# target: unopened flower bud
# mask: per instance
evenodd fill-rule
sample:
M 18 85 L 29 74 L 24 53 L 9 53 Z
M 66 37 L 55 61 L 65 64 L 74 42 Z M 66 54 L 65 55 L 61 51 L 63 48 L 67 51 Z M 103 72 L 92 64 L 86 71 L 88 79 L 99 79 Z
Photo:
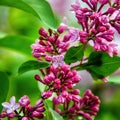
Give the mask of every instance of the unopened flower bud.
M 29 105 L 30 103 L 30 101 L 27 95 L 24 95 L 24 96 L 20 98 L 19 102 L 22 107 L 25 107 Z
M 22 120 L 29 120 L 29 118 L 27 117 L 23 117 Z
M 45 37 L 47 37 L 47 33 L 44 28 L 42 28 L 39 30 L 39 34 Z

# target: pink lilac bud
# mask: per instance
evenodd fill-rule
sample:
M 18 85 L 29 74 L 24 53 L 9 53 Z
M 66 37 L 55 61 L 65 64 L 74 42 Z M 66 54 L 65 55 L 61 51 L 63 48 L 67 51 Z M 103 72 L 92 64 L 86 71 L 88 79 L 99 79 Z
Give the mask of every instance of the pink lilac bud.
M 98 0 L 90 0 L 90 2 L 93 7 L 93 9 L 95 9 L 96 11 Z
M 38 107 L 43 107 L 44 105 L 43 101 L 41 100 L 43 99 L 40 99 L 36 102 L 35 107 L 40 108 Z
M 116 3 L 119 7 L 120 4 L 120 0 L 115 0 L 115 5 Z
M 98 30 L 100 32 L 105 32 L 106 31 L 106 27 L 104 26 L 100 26 Z
M 51 62 L 52 60 L 52 56 L 48 55 L 45 56 L 46 61 Z
M 11 114 L 8 114 L 9 119 L 10 118 L 14 118 L 16 115 L 13 113 L 9 113 Z
M 35 79 L 39 81 L 43 81 L 42 80 L 39 75 L 35 75 Z
M 22 120 L 29 120 L 29 118 L 27 117 L 23 117 Z
M 70 40 L 71 36 L 71 34 L 66 34 L 63 39 L 64 42 L 68 42 Z
M 39 108 L 35 111 L 40 112 L 44 112 L 45 110 L 46 109 L 42 107 L 40 108 Z
M 66 98 L 68 97 L 69 93 L 67 91 L 63 90 L 62 92 L 62 96 Z
M 24 95 L 24 96 L 20 98 L 19 102 L 22 107 L 25 107 L 29 105 L 30 103 L 30 101 L 27 95 Z
M 102 39 L 105 39 L 106 41 L 111 42 L 113 39 L 114 31 L 113 30 L 110 30 L 106 31 L 96 36 L 99 37 Z
M 80 96 L 76 95 L 72 95 L 72 101 L 77 102 L 81 101 L 80 100 Z
M 32 117 L 35 117 L 40 119 L 44 118 L 44 115 L 36 111 L 35 110 L 32 114 Z
M 86 32 L 81 32 L 79 33 L 80 35 L 80 42 L 82 43 L 86 43 L 88 40 L 88 36 L 90 35 Z
M 78 89 L 76 89 L 72 91 L 72 94 L 79 95 L 80 94 L 80 90 Z
M 43 37 L 47 37 L 47 33 L 44 28 L 42 28 L 39 30 L 39 34 L 43 36 Z
M 52 96 L 53 91 L 48 90 L 50 91 L 44 92 L 42 93 L 42 97 L 45 99 L 47 99 Z
M 57 105 L 62 104 L 64 104 L 65 100 L 65 98 L 63 96 L 59 95 L 58 96 L 53 98 L 53 104 Z
M 54 110 L 61 115 L 62 113 L 63 112 L 59 109 Z
M 117 8 L 109 7 L 106 13 L 110 14 L 110 15 L 114 13 L 116 9 Z
M 51 74 L 48 75 L 44 77 L 44 83 L 48 85 L 49 84 L 54 81 L 55 77 L 55 75 L 51 73 Z
M 31 105 L 27 105 L 29 106 L 26 106 L 27 111 L 31 111 L 33 107 Z
M 65 25 L 60 25 L 57 30 L 60 34 L 62 33 L 67 29 Z
M 118 53 L 118 49 L 115 47 L 119 45 L 112 43 L 108 45 L 108 53 L 112 58 L 113 55 L 117 55 Z
M 84 113 L 83 116 L 83 118 L 86 118 L 86 120 L 92 120 L 92 118 L 88 113 Z
M 3 118 L 7 116 L 7 113 L 5 112 L 3 112 L 0 114 L 0 118 Z
M 54 43 L 55 41 L 55 40 L 52 36 L 48 36 L 50 37 L 47 37 L 47 39 L 50 43 Z
M 110 2 L 108 1 L 110 0 L 99 0 L 100 4 L 104 5 Z
M 111 14 L 110 18 L 110 22 L 111 24 L 118 32 L 120 35 L 120 22 L 119 24 L 120 18 L 120 11 L 119 10 L 115 10 L 113 13 L 114 14 Z
M 110 77 L 106 77 L 102 79 L 103 82 L 107 82 L 109 78 Z
M 115 22 L 113 26 L 118 32 L 120 35 L 120 23 L 116 22 Z

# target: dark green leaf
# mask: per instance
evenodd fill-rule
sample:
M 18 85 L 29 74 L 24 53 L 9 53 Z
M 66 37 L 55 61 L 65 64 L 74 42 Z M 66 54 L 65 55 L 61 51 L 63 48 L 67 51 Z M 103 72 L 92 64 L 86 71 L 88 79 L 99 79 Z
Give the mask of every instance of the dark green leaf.
M 14 7 L 22 10 L 26 12 L 30 13 L 35 16 L 37 17 L 49 26 L 53 28 L 56 28 L 57 26 L 57 22 L 55 18 L 51 8 L 49 4 L 46 0 L 0 0 L 0 5 L 8 6 L 10 7 Z
M 57 112 L 50 108 L 49 109 L 49 110 L 52 116 L 52 120 L 65 120 L 61 117 L 63 116 L 60 116 Z
M 30 55 L 31 57 L 31 50 L 30 45 L 33 43 L 32 40 L 22 36 L 18 36 L 14 35 L 15 36 L 8 35 L 10 36 L 6 36 L 2 38 L 0 38 L 0 47 L 10 48 L 10 49 L 20 52 L 24 54 Z
M 0 104 L 6 100 L 9 88 L 9 83 L 8 76 L 6 75 L 7 74 L 1 71 L 0 72 Z M 0 113 L 2 109 L 2 108 L 1 104 L 0 107 Z
M 116 76 L 111 76 L 108 81 L 110 83 L 120 85 L 120 75 Z
M 28 61 L 22 64 L 19 68 L 18 73 L 21 74 L 28 71 L 33 70 L 40 69 L 47 68 L 51 65 L 50 64 L 46 62 L 42 62 L 31 60 L 29 61 Z
M 67 52 L 64 59 L 67 64 L 68 62 L 68 64 L 76 62 L 82 58 L 84 54 L 84 47 L 82 44 L 81 46 L 73 47 L 70 48 Z
M 120 57 L 116 56 L 110 57 L 107 53 L 103 52 L 93 52 L 88 59 L 88 63 L 87 63 L 82 66 L 83 68 L 89 70 L 87 71 L 91 71 L 90 72 L 94 79 L 95 78 L 102 78 L 108 76 L 117 70 L 120 66 Z

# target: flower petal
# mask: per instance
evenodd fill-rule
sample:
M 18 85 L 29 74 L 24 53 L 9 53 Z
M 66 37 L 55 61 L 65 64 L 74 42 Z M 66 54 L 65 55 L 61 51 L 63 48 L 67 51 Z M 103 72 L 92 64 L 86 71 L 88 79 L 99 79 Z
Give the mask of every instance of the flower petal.
M 9 114 L 13 112 L 14 112 L 14 110 L 10 108 L 11 109 L 7 109 L 6 112 Z
M 2 106 L 6 109 L 10 108 L 11 105 L 7 102 L 3 102 L 5 103 L 2 103 Z
M 14 95 L 12 98 L 11 96 L 10 103 L 13 107 L 15 104 L 15 100 L 16 102 L 15 97 Z
M 14 106 L 14 110 L 18 109 L 20 106 L 17 102 Z

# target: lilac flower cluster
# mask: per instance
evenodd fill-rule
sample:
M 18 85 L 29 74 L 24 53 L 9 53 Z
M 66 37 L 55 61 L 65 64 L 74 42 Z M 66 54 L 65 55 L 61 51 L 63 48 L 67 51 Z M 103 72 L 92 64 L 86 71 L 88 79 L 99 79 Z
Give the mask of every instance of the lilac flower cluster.
M 80 96 L 80 90 L 76 89 L 74 89 L 74 86 L 81 81 L 81 77 L 78 75 L 77 74 L 76 70 L 71 70 L 69 65 L 64 64 L 63 66 L 59 67 L 59 69 L 53 66 L 51 66 L 47 72 L 47 74 L 42 81 L 39 75 L 36 75 L 35 78 L 37 80 L 40 82 L 41 82 L 46 85 L 46 89 L 45 90 L 42 94 L 42 98 L 45 99 L 52 98 L 53 105 L 53 109 L 61 115 L 64 116 L 66 116 L 68 120 L 74 120 L 74 117 L 81 116 L 87 120 L 92 120 L 92 116 L 95 116 L 97 113 L 99 109 L 100 100 L 99 99 L 96 95 L 95 97 L 90 90 L 87 90 L 84 95 L 82 99 Z M 61 105 L 64 108 L 62 109 L 61 110 Z
M 2 105 L 4 108 L 3 112 L 0 115 L 1 120 L 3 118 L 8 117 L 8 119 L 14 118 L 18 118 L 18 120 L 34 120 L 35 118 L 42 119 L 44 116 L 43 112 L 45 111 L 44 104 L 42 100 L 43 99 L 39 99 L 35 105 L 33 106 L 30 105 L 30 98 L 29 100 L 28 96 L 24 95 L 24 96 L 20 98 L 18 103 L 17 104 L 14 95 L 12 98 L 11 96 L 10 103 L 6 102 L 2 103 Z
M 75 85 L 81 81 L 81 77 L 78 75 L 76 70 L 74 70 L 75 66 L 71 67 L 71 65 L 67 65 L 64 60 L 64 56 L 69 48 L 71 43 L 74 42 L 82 43 L 85 49 L 88 45 L 93 46 L 95 51 L 103 51 L 108 53 L 111 57 L 118 54 L 117 48 L 117 44 L 113 43 L 114 37 L 114 33 L 115 29 L 120 35 L 120 0 L 80 0 L 85 3 L 89 7 L 83 8 L 78 1 L 71 6 L 71 11 L 74 11 L 79 24 L 82 28 L 82 30 L 72 27 L 68 26 L 65 20 L 60 25 L 56 31 L 50 30 L 49 28 L 47 32 L 44 28 L 39 29 L 40 38 L 36 42 L 36 43 L 31 45 L 32 51 L 33 56 L 39 61 L 46 61 L 52 63 L 50 67 L 46 68 L 40 70 L 43 76 L 35 75 L 35 79 L 39 82 L 45 85 L 45 89 L 37 103 L 33 106 L 31 106 L 28 96 L 22 96 L 17 104 L 15 101 L 15 97 L 10 98 L 10 103 L 5 102 L 1 104 L 4 108 L 3 112 L 0 115 L 0 119 L 5 117 L 12 118 L 18 118 L 18 120 L 33 120 L 37 118 L 40 119 L 44 118 L 44 112 L 45 110 L 43 102 L 47 99 L 52 98 L 53 109 L 62 116 L 68 120 L 73 120 L 77 117 L 81 116 L 87 120 L 92 120 L 92 117 L 96 116 L 99 110 L 100 101 L 99 98 L 92 93 L 91 90 L 86 90 L 82 98 L 80 95 L 80 90 L 74 88 Z M 105 82 L 107 81 L 107 77 L 101 79 Z M 84 58 L 80 62 L 80 66 L 84 62 Z M 104 9 L 107 5 L 108 9 Z
M 45 60 L 50 62 L 51 60 L 52 62 L 52 58 L 55 54 L 56 55 L 62 54 L 67 51 L 69 47 L 69 43 L 65 41 L 67 40 L 66 39 L 65 36 L 62 40 L 59 36 L 60 34 L 58 32 L 54 32 L 50 29 L 49 28 L 48 33 L 45 29 L 41 28 L 39 31 L 40 36 L 39 40 L 35 41 L 37 42 L 31 46 L 33 50 L 33 56 L 39 60 Z
M 80 42 L 83 43 L 87 43 L 91 40 L 95 51 L 103 51 L 107 52 L 111 56 L 118 54 L 117 47 L 116 49 L 117 44 L 113 43 L 114 35 L 115 28 L 118 32 L 120 35 L 120 1 L 118 0 L 82 0 L 88 7 L 89 8 L 83 8 L 78 1 L 74 4 L 72 5 L 72 9 L 70 10 L 74 11 L 79 24 L 82 26 L 82 32 L 81 30 L 79 34 L 80 36 Z M 107 10 L 105 10 L 106 8 L 107 5 Z

